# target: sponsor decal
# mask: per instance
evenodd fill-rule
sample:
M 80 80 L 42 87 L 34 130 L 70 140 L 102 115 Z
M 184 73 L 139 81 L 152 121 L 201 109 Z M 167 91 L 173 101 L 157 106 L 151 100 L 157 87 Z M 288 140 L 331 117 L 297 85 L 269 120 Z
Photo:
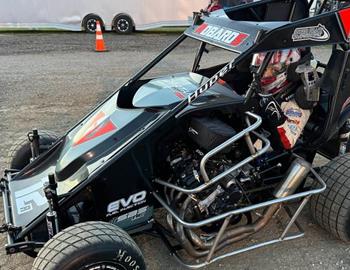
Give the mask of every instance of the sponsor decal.
M 293 117 L 300 118 L 302 117 L 302 112 L 299 110 L 295 108 L 288 108 L 290 109 L 286 110 L 285 115 L 289 117 Z
M 224 27 L 203 23 L 203 24 L 198 27 L 195 31 L 195 33 L 199 35 L 213 40 L 221 43 L 235 47 L 241 45 L 243 41 L 249 37 L 249 35 L 245 33 L 235 31 Z
M 142 204 L 146 202 L 146 198 L 147 192 L 145 191 L 140 191 L 140 192 L 133 194 L 127 198 L 125 198 L 119 199 L 108 204 L 107 209 L 107 216 L 110 216 L 132 208 L 138 205 Z
M 279 107 L 276 103 L 275 101 L 270 101 L 267 106 L 265 110 L 265 112 L 271 111 L 269 112 L 271 112 L 271 116 L 277 115 L 276 116 L 278 121 L 279 120 L 281 119 L 281 114 L 279 109 L 277 108 Z
M 301 121 L 300 120 L 292 119 L 288 118 L 287 120 L 288 122 L 296 125 L 300 125 Z
M 289 130 L 291 133 L 292 134 L 295 136 L 297 136 L 298 132 L 298 128 L 297 125 L 293 124 L 289 124 L 286 126 L 290 129 Z
M 18 216 L 26 213 L 32 211 L 34 207 L 39 207 L 44 205 L 47 204 L 47 200 L 44 194 L 43 193 L 43 185 L 46 181 L 47 183 L 47 178 L 43 178 L 38 182 L 30 186 L 20 190 L 16 191 L 14 194 Z
M 235 65 L 234 66 L 234 61 L 233 61 L 229 63 L 224 67 L 216 74 L 211 78 L 202 86 L 193 93 L 192 94 L 188 96 L 188 103 L 190 104 L 195 100 L 196 100 L 198 96 L 199 96 L 206 91 L 211 87 L 222 77 L 232 69 Z
M 306 41 L 304 40 L 318 41 L 322 42 L 323 41 L 328 41 L 330 38 L 330 34 L 326 27 L 321 24 L 316 25 L 318 26 L 314 26 L 306 27 L 296 28 L 293 33 L 292 38 L 293 41 Z
M 150 209 L 148 208 L 150 207 L 146 206 L 141 208 L 140 209 L 134 210 L 125 214 L 123 214 L 113 219 L 112 218 L 114 224 L 119 225 L 117 224 L 124 221 L 128 221 L 132 222 L 143 218 L 148 210 Z

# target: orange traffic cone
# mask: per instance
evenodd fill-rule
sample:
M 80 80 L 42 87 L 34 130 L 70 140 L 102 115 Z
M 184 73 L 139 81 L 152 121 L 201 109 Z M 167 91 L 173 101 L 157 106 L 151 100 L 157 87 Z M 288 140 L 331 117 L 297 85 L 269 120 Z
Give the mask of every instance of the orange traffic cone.
M 105 46 L 105 45 L 102 33 L 101 26 L 99 21 L 96 21 L 96 46 L 95 51 L 98 52 L 106 52 L 107 50 Z

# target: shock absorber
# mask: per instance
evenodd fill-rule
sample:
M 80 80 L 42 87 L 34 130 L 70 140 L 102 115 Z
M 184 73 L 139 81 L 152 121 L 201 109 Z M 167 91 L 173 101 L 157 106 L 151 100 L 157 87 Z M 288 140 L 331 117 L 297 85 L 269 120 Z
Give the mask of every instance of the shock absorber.
M 46 220 L 48 232 L 49 239 L 50 239 L 56 234 L 59 232 L 58 216 L 57 211 L 58 213 L 58 203 L 57 188 L 57 184 L 55 178 L 53 174 L 51 174 L 47 177 L 49 178 L 49 182 L 44 184 L 44 192 L 48 202 L 49 208 L 49 209 L 46 215 Z
M 28 138 L 30 142 L 30 146 L 32 155 L 32 159 L 30 160 L 33 160 L 39 156 L 40 152 L 40 137 L 37 129 L 33 129 L 33 131 L 28 134 Z

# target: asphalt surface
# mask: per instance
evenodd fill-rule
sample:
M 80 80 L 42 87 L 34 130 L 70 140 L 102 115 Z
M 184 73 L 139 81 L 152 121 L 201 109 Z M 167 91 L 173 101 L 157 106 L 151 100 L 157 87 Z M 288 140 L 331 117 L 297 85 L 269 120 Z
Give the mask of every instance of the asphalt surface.
M 0 33 L 0 170 L 4 169 L 8 149 L 18 136 L 25 133 L 34 127 L 46 129 L 62 134 L 85 114 L 106 97 L 131 75 L 153 58 L 168 44 L 175 40 L 178 35 L 170 34 L 138 34 L 130 36 L 105 35 L 106 43 L 110 51 L 106 53 L 97 53 L 93 52 L 94 36 L 80 33 L 26 33 L 6 34 Z M 313 269 L 350 269 L 350 246 L 343 243 L 330 236 L 312 221 L 307 209 L 301 216 L 300 221 L 307 233 L 304 238 L 260 249 L 226 259 L 205 269 L 243 269 L 247 270 L 268 269 L 298 269 L 302 270 Z M 154 270 L 167 269 L 182 269 L 170 255 L 165 246 L 160 240 L 149 236 L 143 236 L 136 239 L 146 258 L 148 269 Z M 160 64 L 158 69 L 153 74 L 166 74 L 190 69 L 194 54 L 193 42 L 189 42 Z M 31 269 L 32 259 L 23 255 L 6 256 L 2 248 L 0 254 L 0 269 L 27 270 Z M 280 220 L 276 219 L 277 225 L 270 225 L 259 237 L 270 237 L 280 226 Z M 227 52 L 214 51 L 216 57 L 207 64 L 213 64 L 227 59 Z M 315 53 L 322 58 L 328 58 L 324 48 Z M 0 245 L 6 244 L 3 234 L 0 238 Z M 254 243 L 254 239 L 246 242 L 246 244 Z M 0 207 L 0 218 L 4 217 Z

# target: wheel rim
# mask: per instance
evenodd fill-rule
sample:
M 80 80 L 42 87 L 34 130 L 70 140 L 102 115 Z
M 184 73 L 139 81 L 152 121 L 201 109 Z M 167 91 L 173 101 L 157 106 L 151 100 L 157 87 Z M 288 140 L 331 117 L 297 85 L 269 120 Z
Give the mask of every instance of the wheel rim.
M 97 20 L 95 19 L 89 19 L 86 24 L 87 31 L 88 29 L 91 32 L 95 32 L 96 30 L 97 24 Z
M 127 270 L 126 268 L 118 263 L 114 262 L 102 261 L 104 262 L 99 262 L 91 264 L 84 266 L 78 270 Z
M 125 19 L 121 19 L 117 21 L 117 29 L 121 32 L 126 32 L 128 31 L 130 26 L 129 22 Z

